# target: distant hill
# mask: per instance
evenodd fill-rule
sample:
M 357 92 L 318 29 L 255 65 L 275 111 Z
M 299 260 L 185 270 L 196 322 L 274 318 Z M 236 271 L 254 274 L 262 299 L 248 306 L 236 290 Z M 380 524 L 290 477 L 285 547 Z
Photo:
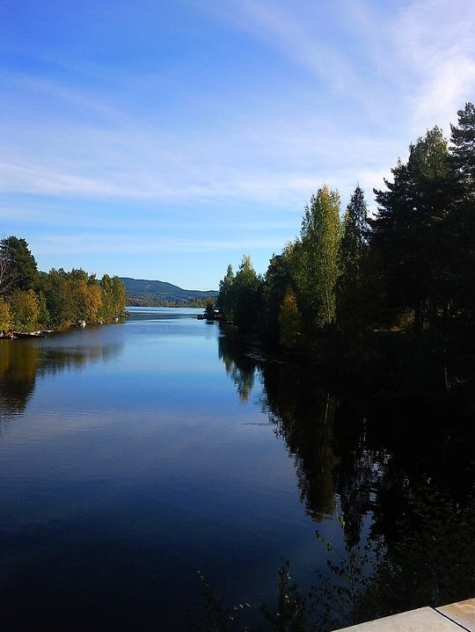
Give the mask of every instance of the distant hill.
M 122 277 L 121 280 L 125 286 L 129 303 L 134 301 L 155 303 L 166 302 L 186 302 L 198 299 L 204 300 L 216 297 L 219 293 L 213 290 L 205 291 L 183 289 L 169 283 L 156 280 L 145 280 Z

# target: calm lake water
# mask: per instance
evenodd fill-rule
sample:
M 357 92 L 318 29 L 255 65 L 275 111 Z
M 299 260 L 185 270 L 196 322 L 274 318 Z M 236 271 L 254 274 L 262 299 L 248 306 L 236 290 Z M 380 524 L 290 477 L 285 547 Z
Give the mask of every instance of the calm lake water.
M 191 629 L 186 610 L 200 595 L 199 573 L 232 602 L 273 602 L 277 570 L 283 557 L 290 560 L 298 582 L 306 585 L 315 580 L 314 569 L 325 569 L 326 552 L 316 539 L 315 529 L 341 547 L 343 534 L 336 518 L 340 511 L 353 515 L 353 539 L 364 538 L 373 523 L 377 494 L 390 468 L 401 434 L 370 443 L 364 407 L 354 398 L 330 392 L 310 370 L 240 354 L 232 337 L 224 336 L 217 324 L 197 320 L 198 309 L 133 309 L 125 323 L 69 332 L 38 340 L 0 341 L 0 619 L 1 630 L 157 630 L 167 632 Z M 437 435 L 422 451 L 416 440 L 398 451 L 398 459 L 418 471 L 433 466 L 453 473 L 453 462 L 466 457 L 463 447 L 445 457 L 442 468 Z

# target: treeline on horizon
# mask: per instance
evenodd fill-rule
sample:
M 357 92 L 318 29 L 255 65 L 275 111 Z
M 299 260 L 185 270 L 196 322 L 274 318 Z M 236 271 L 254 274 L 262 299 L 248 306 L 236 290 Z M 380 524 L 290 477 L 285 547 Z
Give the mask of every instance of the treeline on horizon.
M 432 335 L 444 348 L 473 338 L 475 300 L 475 106 L 469 102 L 458 113 L 458 125 L 451 125 L 450 144 L 437 126 L 409 146 L 409 158 L 404 164 L 400 159 L 392 170 L 392 180 L 384 180 L 385 189 L 374 191 L 378 211 L 369 218 L 363 191 L 357 186 L 341 219 L 339 192 L 322 185 L 305 209 L 298 238 L 284 246 L 281 254 L 273 256 L 264 275 L 255 274 L 250 257 L 244 256 L 237 272 L 229 264 L 226 276 L 220 281 L 218 303 L 226 318 L 231 321 L 245 334 L 257 335 L 263 340 L 289 350 L 320 351 L 323 341 L 336 340 L 346 349 L 362 350 L 369 338 L 384 332 L 411 332 L 413 341 Z
M 118 277 L 103 276 L 100 280 L 81 269 L 72 269 L 69 273 L 62 269 L 53 269 L 48 272 L 38 271 L 36 261 L 24 239 L 11 236 L 0 241 L 0 332 L 6 333 L 14 331 L 29 332 L 43 329 L 68 327 L 83 321 L 92 324 L 109 321 L 125 313 L 126 292 L 123 284 Z
M 165 299 L 149 299 L 145 298 L 127 297 L 127 305 L 133 307 L 171 307 L 202 308 L 206 308 L 210 303 L 210 298 L 197 298 L 169 300 Z

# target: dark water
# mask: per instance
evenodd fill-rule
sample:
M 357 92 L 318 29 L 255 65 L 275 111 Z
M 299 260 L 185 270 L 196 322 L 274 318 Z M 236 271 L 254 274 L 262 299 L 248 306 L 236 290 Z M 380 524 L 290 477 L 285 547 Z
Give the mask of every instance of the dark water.
M 126 323 L 82 330 L 37 340 L 0 341 L 0 624 L 2 630 L 190 630 L 190 617 L 184 612 L 200 594 L 199 572 L 234 603 L 246 601 L 273 603 L 277 569 L 283 557 L 290 559 L 297 579 L 304 585 L 315 581 L 314 569 L 326 569 L 326 550 L 317 541 L 315 529 L 342 548 L 345 541 L 337 517 L 343 511 L 347 517 L 346 542 L 364 540 L 370 530 L 389 538 L 407 487 L 436 476 L 449 491 L 467 492 L 474 477 L 468 474 L 474 439 L 453 431 L 455 442 L 444 424 L 434 422 L 430 433 L 425 422 L 418 431 L 413 421 L 422 414 L 417 405 L 397 407 L 371 406 L 356 394 L 330 388 L 310 368 L 276 362 L 264 362 L 251 353 L 242 354 L 232 337 L 222 335 L 218 325 L 196 320 L 197 310 L 135 309 Z M 424 416 L 437 415 L 425 406 Z

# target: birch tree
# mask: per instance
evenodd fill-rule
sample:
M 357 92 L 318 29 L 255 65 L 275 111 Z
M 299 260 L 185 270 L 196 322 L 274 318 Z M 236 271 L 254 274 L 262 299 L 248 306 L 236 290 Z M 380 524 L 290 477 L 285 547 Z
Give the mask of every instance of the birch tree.
M 294 266 L 294 277 L 298 304 L 303 318 L 307 334 L 312 335 L 317 331 L 334 324 L 336 305 L 336 284 L 339 272 L 338 253 L 340 238 L 340 197 L 337 191 L 330 190 L 327 186 L 323 186 L 311 199 L 310 204 L 306 207 L 302 222 L 300 239 L 295 249 Z

